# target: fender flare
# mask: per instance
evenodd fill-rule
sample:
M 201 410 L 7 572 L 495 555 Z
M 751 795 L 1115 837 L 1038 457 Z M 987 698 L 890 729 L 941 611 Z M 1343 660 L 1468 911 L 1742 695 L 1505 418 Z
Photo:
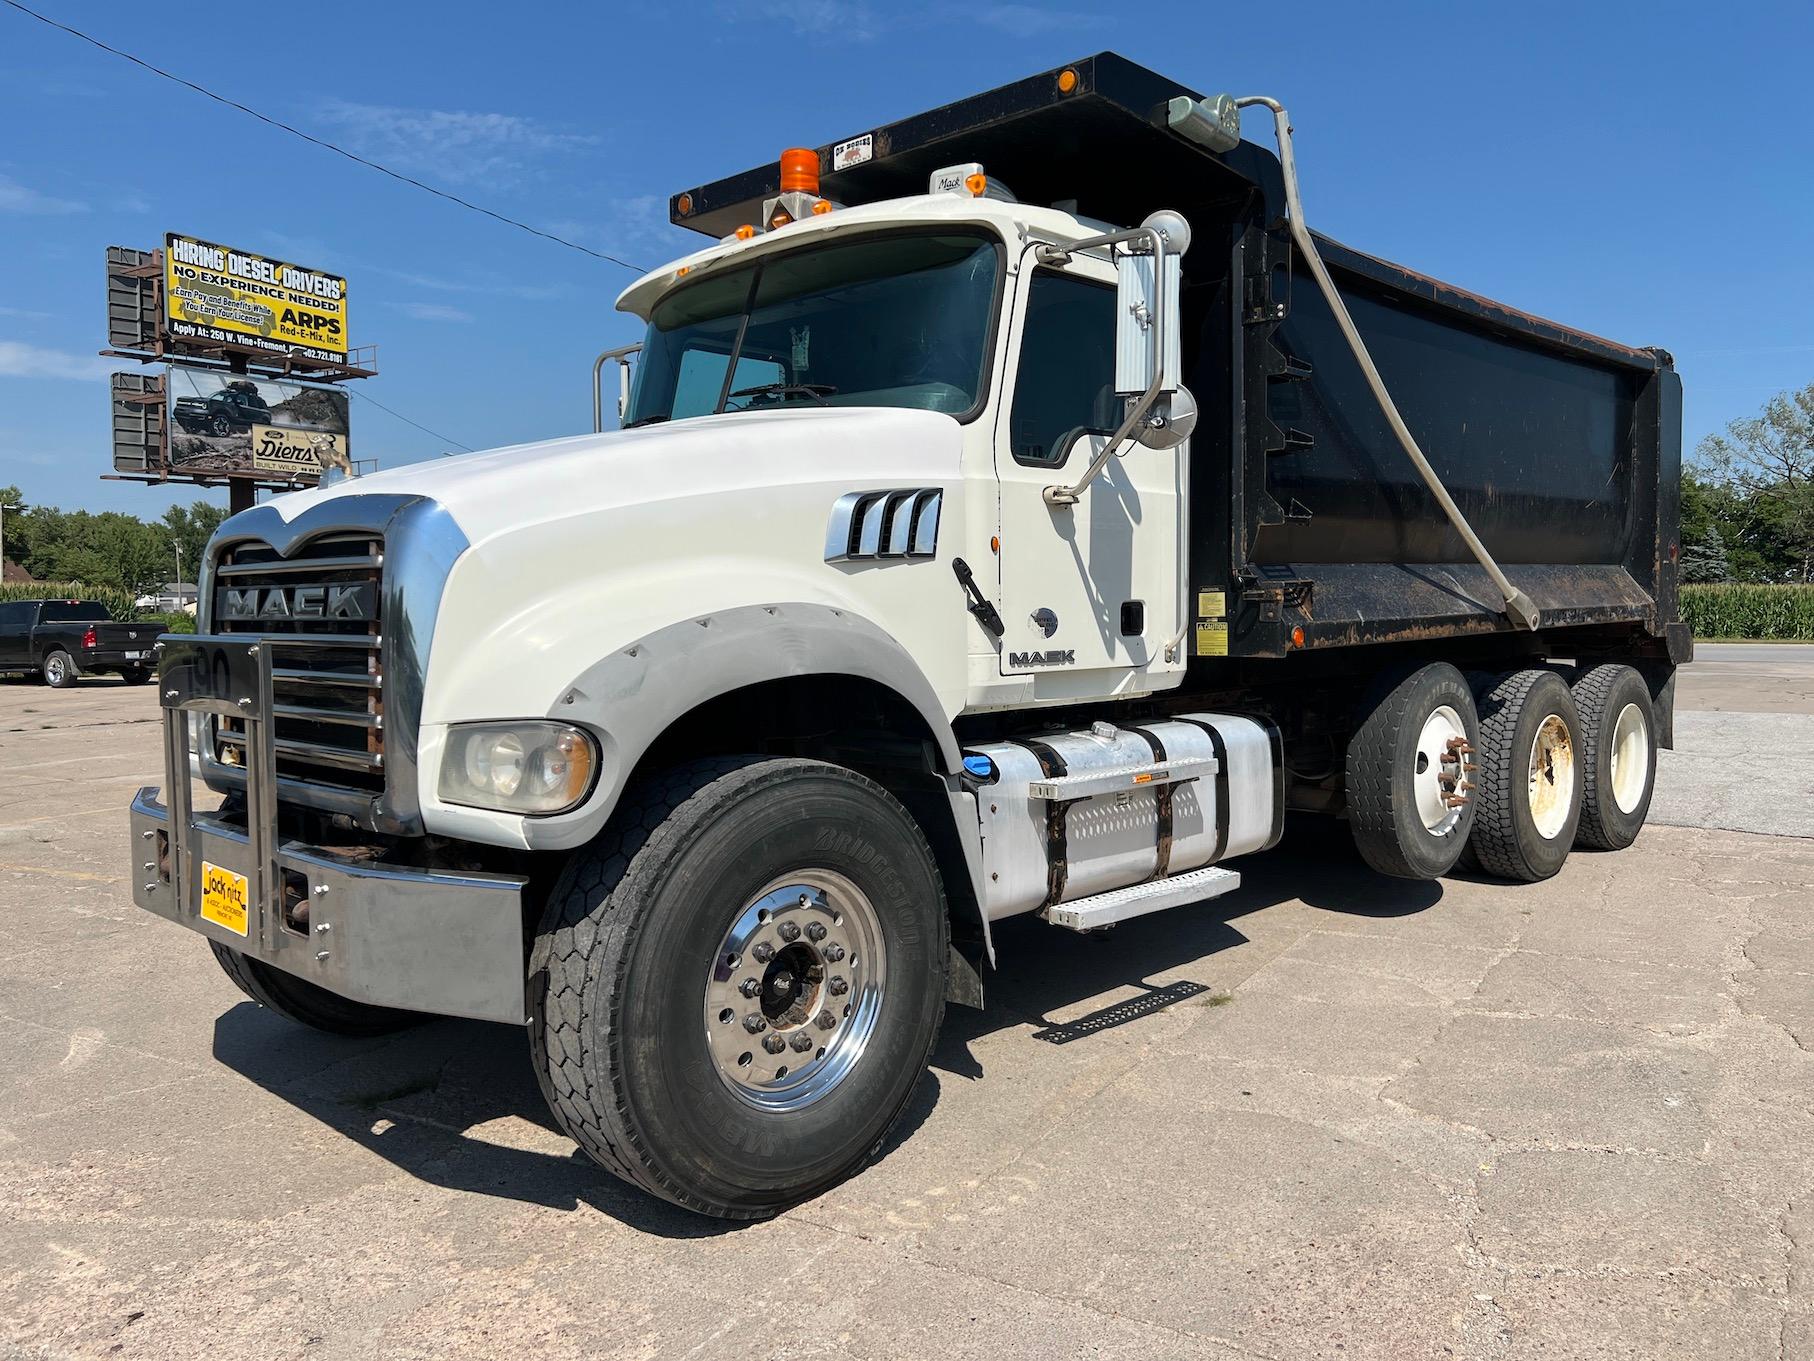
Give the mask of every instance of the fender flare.
M 562 690 L 547 716 L 589 727 L 601 740 L 600 792 L 574 813 L 554 819 L 524 819 L 532 849 L 569 849 L 596 836 L 614 811 L 629 772 L 669 726 L 706 701 L 748 686 L 797 676 L 846 675 L 874 681 L 901 696 L 922 717 L 937 747 L 943 776 L 961 772 L 961 751 L 938 696 L 910 654 L 884 629 L 846 609 L 812 603 L 790 602 L 739 607 L 669 625 L 614 651 L 586 669 Z

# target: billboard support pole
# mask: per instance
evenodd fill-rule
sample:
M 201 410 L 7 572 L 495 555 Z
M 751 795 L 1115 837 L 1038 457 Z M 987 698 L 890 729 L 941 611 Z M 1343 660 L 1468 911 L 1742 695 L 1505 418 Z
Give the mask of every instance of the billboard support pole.
M 229 499 L 229 514 L 235 514 L 252 509 L 256 502 L 256 487 L 252 481 L 242 478 L 233 478 L 228 481 Z M 243 353 L 234 352 L 228 355 L 229 371 L 236 374 L 247 374 L 249 370 L 248 357 Z

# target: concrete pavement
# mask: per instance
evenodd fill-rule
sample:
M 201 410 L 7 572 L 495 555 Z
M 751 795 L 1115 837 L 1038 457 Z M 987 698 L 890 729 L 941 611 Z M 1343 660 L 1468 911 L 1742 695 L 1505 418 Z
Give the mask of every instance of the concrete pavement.
M 579 1161 L 542 1108 L 517 1030 L 445 1021 L 381 1041 L 345 1042 L 294 1029 L 243 1000 L 195 938 L 130 906 L 123 805 L 159 764 L 152 691 L 97 682 L 71 693 L 0 685 L 0 1357 L 802 1357 L 1599 1358 L 1790 1359 L 1814 1353 L 1814 841 L 1690 826 L 1652 826 L 1629 852 L 1577 855 L 1550 884 L 1404 883 L 1370 876 L 1336 827 L 1305 822 L 1275 854 L 1245 862 L 1239 893 L 1084 938 L 1023 921 L 1003 929 L 986 1012 L 955 1010 L 901 1130 L 877 1165 L 834 1192 L 771 1223 L 732 1228 L 670 1210 Z M 1805 718 L 1814 649 L 1782 657 L 1709 655 L 1683 678 L 1683 749 L 1663 759 L 1658 809 L 1683 822 L 1752 818 L 1726 753 L 1746 694 L 1781 697 L 1773 720 Z M 1779 757 L 1800 729 L 1779 723 L 1754 739 Z M 1142 1015 L 1164 988 L 1194 995 Z

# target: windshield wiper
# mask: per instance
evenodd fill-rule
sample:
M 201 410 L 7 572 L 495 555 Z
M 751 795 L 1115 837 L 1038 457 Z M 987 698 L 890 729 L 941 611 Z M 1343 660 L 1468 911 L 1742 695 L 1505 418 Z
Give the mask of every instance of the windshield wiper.
M 628 430 L 666 421 L 670 419 L 668 415 L 660 413 L 654 413 L 620 426 L 620 429 Z
M 768 384 L 757 385 L 729 393 L 728 397 L 761 397 L 766 396 L 781 397 L 802 395 L 812 398 L 821 405 L 829 405 L 824 398 L 837 393 L 838 389 L 832 385 L 804 383 L 773 382 Z

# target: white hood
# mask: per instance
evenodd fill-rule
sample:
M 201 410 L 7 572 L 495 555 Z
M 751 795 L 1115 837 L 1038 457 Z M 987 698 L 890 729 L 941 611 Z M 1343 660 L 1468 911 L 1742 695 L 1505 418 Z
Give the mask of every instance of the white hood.
M 541 523 L 653 503 L 742 492 L 767 494 L 782 486 L 847 481 L 854 488 L 910 476 L 929 485 L 958 477 L 960 444 L 957 422 L 942 414 L 896 408 L 794 408 L 722 414 L 622 431 L 577 436 L 416 463 L 324 487 L 279 496 L 268 503 L 287 521 L 318 505 L 348 495 L 420 493 L 447 509 L 472 545 Z M 762 504 L 753 498 L 749 511 L 762 514 Z

